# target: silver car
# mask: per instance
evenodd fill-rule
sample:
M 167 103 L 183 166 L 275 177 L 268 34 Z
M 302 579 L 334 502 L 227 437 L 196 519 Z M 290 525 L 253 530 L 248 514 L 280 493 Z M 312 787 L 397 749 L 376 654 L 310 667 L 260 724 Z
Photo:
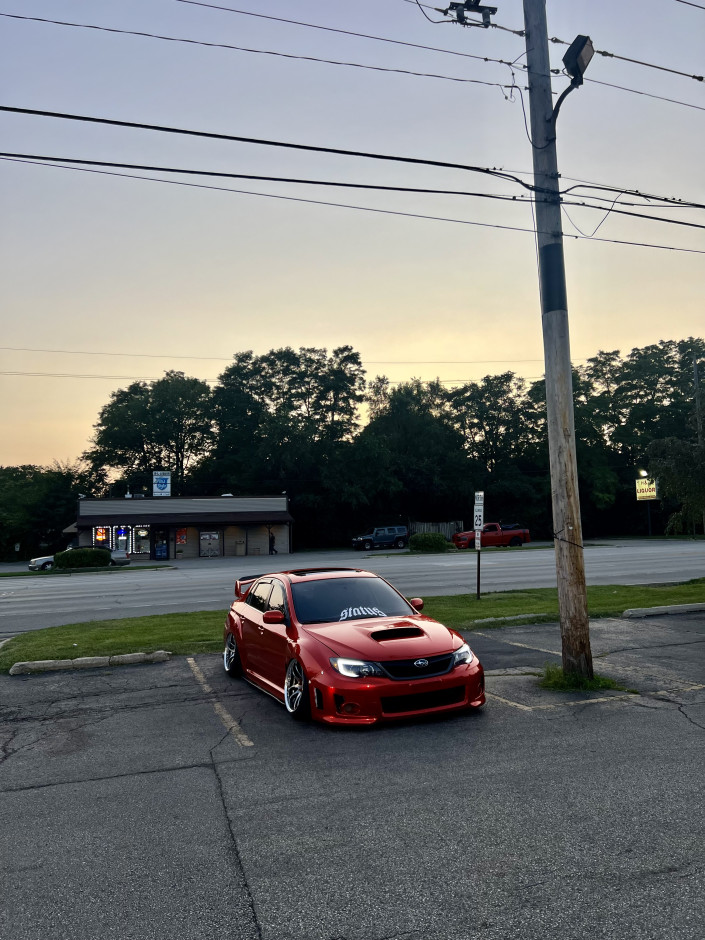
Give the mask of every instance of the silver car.
M 43 571 L 50 570 L 54 565 L 54 555 L 48 555 L 31 559 L 28 565 L 29 570 L 36 571 Z M 116 549 L 110 551 L 111 557 L 110 566 L 124 566 L 130 564 L 130 557 L 128 551 Z M 65 551 L 72 551 L 91 546 L 69 546 Z

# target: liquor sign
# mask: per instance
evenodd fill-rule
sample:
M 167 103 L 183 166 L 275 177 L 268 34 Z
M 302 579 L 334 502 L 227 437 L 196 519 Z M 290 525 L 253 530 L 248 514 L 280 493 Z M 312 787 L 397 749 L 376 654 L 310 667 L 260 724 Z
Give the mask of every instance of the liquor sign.
M 654 500 L 659 499 L 658 490 L 658 485 L 656 480 L 651 478 L 640 478 L 636 480 L 636 498 L 638 501 L 645 500 Z
M 153 471 L 153 497 L 171 497 L 171 471 Z

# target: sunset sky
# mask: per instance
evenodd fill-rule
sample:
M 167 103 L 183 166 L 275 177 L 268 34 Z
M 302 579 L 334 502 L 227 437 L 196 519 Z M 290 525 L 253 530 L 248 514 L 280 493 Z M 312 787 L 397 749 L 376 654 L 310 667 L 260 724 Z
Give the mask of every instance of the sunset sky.
M 0 465 L 73 461 L 86 449 L 99 410 L 115 389 L 177 369 L 213 383 L 236 351 L 350 344 L 360 353 L 369 379 L 383 373 L 393 381 L 439 378 L 450 385 L 509 370 L 532 380 L 544 372 L 531 206 L 520 183 L 464 170 L 419 166 L 0 112 L 2 153 L 512 196 L 511 202 L 465 195 L 387 192 L 105 168 L 95 172 L 0 159 L 1 296 L 2 300 Z M 496 0 L 495 29 L 463 28 L 413 0 L 225 0 L 211 5 L 180 0 L 1 0 L 0 5 L 0 105 L 493 168 L 530 183 L 532 158 L 523 111 L 529 112 L 521 0 Z M 705 83 L 690 77 L 705 72 L 705 0 L 547 0 L 549 35 L 569 44 L 578 34 L 590 35 L 596 49 L 639 62 L 595 54 L 582 87 L 565 100 L 558 123 L 558 155 L 563 187 L 589 183 L 615 187 L 610 192 L 578 188 L 565 197 L 571 203 L 602 195 L 601 209 L 567 205 L 564 224 L 572 354 L 577 363 L 598 352 L 705 334 L 705 229 L 605 213 L 620 190 L 615 208 L 705 226 L 704 210 L 634 199 L 632 191 L 705 204 Z M 100 30 L 11 18 L 8 14 L 104 27 Z M 552 43 L 552 66 L 558 70 L 567 45 Z M 156 35 L 238 48 L 159 40 Z M 553 89 L 560 94 L 569 80 L 556 74 Z M 151 33 L 153 37 L 111 33 L 107 29 Z M 397 40 L 392 44 L 332 30 Z

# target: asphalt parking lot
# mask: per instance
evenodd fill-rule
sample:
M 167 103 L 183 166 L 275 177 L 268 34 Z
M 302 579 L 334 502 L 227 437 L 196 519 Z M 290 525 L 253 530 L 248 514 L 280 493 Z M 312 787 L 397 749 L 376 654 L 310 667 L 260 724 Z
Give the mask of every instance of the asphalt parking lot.
M 251 940 L 503 940 L 517 938 L 575 940 L 701 940 L 705 936 L 704 859 L 705 701 L 705 614 L 593 622 L 591 632 L 595 669 L 636 692 L 550 693 L 539 690 L 533 673 L 561 650 L 557 625 L 515 626 L 468 635 L 487 670 L 488 704 L 481 714 L 354 731 L 295 724 L 279 704 L 241 681 L 227 679 L 217 656 L 178 657 L 164 664 L 0 678 L 0 820 L 2 835 L 0 935 L 5 940 L 188 940 L 215 936 Z

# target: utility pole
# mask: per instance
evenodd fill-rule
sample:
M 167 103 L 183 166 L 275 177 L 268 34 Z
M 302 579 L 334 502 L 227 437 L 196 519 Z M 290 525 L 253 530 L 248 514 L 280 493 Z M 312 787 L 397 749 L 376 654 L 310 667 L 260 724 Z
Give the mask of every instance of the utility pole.
M 703 448 L 703 424 L 701 406 L 700 388 L 699 379 L 699 364 L 696 350 L 694 348 L 693 355 L 694 377 L 694 391 L 696 415 L 697 438 L 699 450 Z M 703 531 L 705 535 L 705 508 L 702 514 Z
M 593 670 L 590 642 L 576 459 L 571 361 L 556 144 L 556 115 L 553 106 L 545 0 L 523 0 L 527 64 L 528 70 L 540 289 L 545 367 L 548 433 L 557 583 L 564 672 L 592 678 Z

